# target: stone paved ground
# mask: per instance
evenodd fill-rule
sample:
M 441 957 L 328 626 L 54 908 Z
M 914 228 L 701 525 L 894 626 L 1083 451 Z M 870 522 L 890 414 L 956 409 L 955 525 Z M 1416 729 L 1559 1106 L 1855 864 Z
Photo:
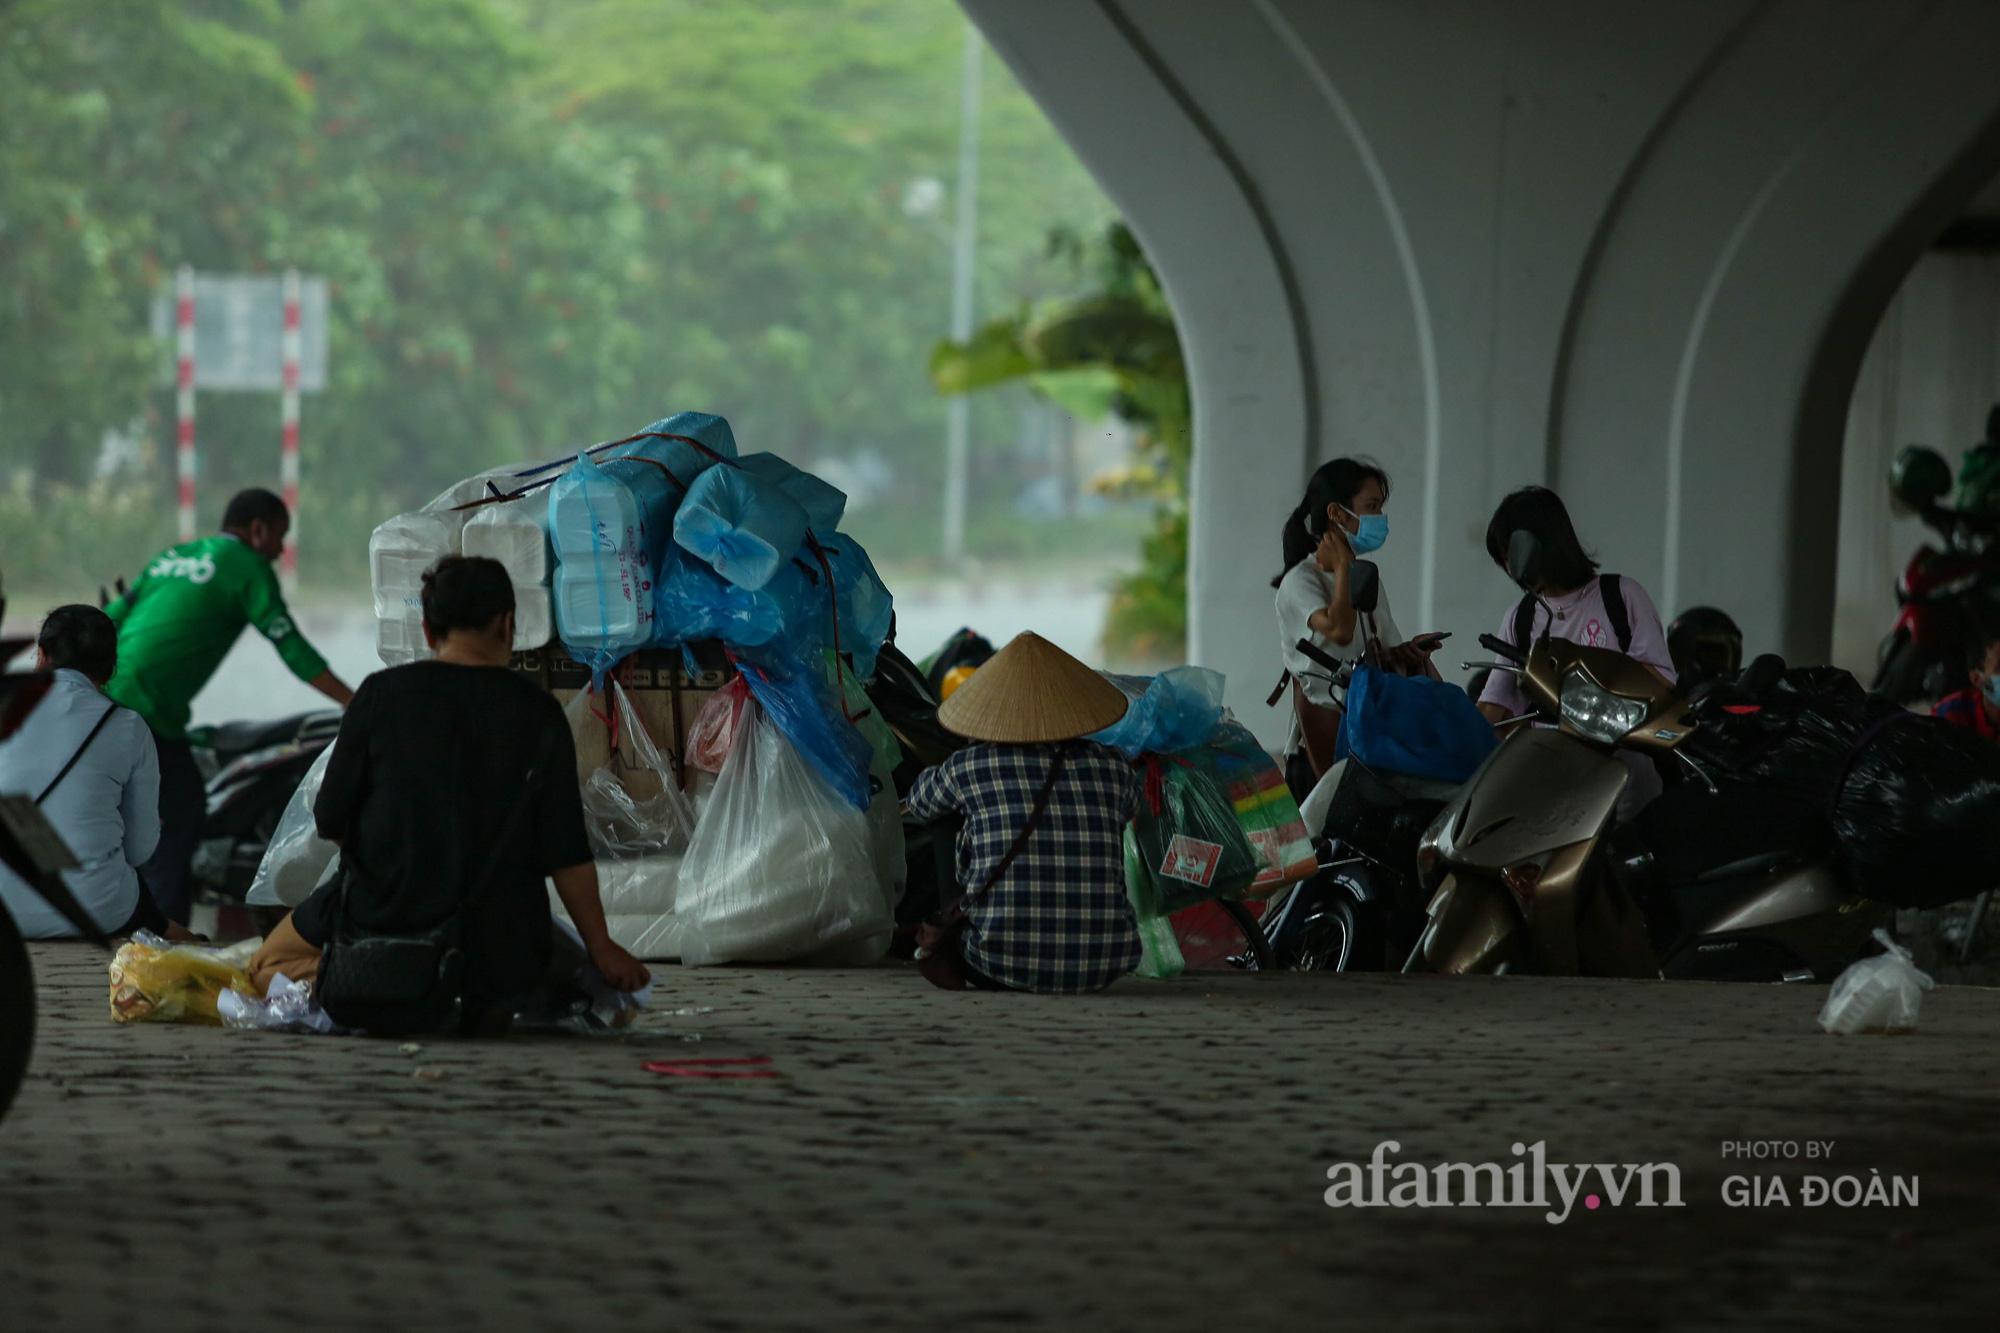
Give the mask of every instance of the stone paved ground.
M 0 1328 L 14 1329 L 575 1328 L 1547 1328 L 1574 1322 L 1633 1329 L 1993 1328 L 2000 1149 L 2000 990 L 1938 989 L 1914 1037 L 1832 1040 L 1814 1028 L 1821 989 L 1585 981 L 1204 975 L 1074 1000 L 931 993 L 911 972 L 663 971 L 660 1011 L 630 1039 L 428 1044 L 414 1057 L 390 1043 L 109 1024 L 101 957 L 84 946 L 39 946 L 43 1031 L 31 1082 L 0 1134 Z M 1550 1226 L 1536 1210 L 1332 1210 L 1321 1201 L 1330 1162 L 1365 1157 L 1387 1136 L 1412 1160 L 1512 1161 L 1511 1143 L 1543 1139 L 1558 1162 L 1675 1162 L 1683 1171 L 1683 1209 L 1608 1208 Z M 1731 1139 L 1834 1140 L 1834 1170 L 1920 1177 L 1915 1210 L 1725 1208 L 1720 1144 Z M 644 1074 L 642 1060 L 690 1052 L 773 1055 L 783 1080 L 704 1084 Z

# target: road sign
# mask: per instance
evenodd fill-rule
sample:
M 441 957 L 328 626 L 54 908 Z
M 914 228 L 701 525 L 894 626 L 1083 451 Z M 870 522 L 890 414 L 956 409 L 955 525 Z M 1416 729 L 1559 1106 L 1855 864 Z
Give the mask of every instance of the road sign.
M 238 275 L 196 274 L 193 279 L 195 387 L 202 391 L 280 391 L 284 390 L 285 296 L 283 279 L 278 275 Z M 298 285 L 298 391 L 314 393 L 325 390 L 328 358 L 328 284 L 322 278 L 303 278 Z M 163 347 L 170 347 L 175 334 L 176 294 L 165 289 L 156 297 L 152 311 L 152 331 Z M 171 357 L 163 365 L 163 382 L 173 383 L 175 370 Z

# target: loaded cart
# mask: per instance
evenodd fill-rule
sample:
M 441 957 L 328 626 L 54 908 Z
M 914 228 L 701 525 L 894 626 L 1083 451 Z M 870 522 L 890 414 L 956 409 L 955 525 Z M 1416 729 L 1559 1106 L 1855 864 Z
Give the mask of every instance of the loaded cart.
M 514 667 L 563 705 L 575 737 L 584 807 L 613 938 L 640 957 L 702 962 L 881 957 L 906 871 L 893 777 L 903 755 L 862 691 L 893 625 L 893 602 L 860 543 L 839 530 L 845 495 L 772 454 L 740 454 L 728 422 L 711 414 L 681 413 L 563 460 L 495 469 L 452 487 L 422 510 L 384 522 L 370 541 L 380 655 L 391 665 L 424 657 L 420 599 L 424 572 L 446 555 L 491 557 L 507 569 L 517 601 Z

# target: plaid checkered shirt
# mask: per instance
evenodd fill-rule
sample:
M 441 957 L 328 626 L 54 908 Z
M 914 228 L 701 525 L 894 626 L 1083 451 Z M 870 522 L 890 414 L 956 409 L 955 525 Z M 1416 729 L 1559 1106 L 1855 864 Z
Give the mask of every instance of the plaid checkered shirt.
M 1089 742 L 1072 742 L 1043 817 L 1004 876 L 984 892 L 965 898 L 967 964 L 1006 987 L 1039 992 L 1070 993 L 1101 989 L 1136 967 L 1142 955 L 1136 924 L 1125 890 L 1122 834 L 1138 807 L 1142 786 L 1134 769 L 1117 753 Z M 958 848 L 959 885 L 970 890 L 983 884 L 1006 855 L 1031 814 L 1058 746 L 975 744 L 922 775 L 907 800 L 911 816 L 927 822 L 952 812 L 965 818 Z

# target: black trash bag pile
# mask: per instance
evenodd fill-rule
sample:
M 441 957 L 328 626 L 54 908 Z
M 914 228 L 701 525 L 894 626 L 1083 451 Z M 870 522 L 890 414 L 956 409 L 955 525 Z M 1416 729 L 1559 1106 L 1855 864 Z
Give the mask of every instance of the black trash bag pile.
M 1710 727 L 1715 742 L 1706 753 L 1732 784 L 1762 788 L 1804 801 L 1824 812 L 1841 867 L 1859 893 L 1897 907 L 1927 908 L 1973 896 L 2000 880 L 2000 746 L 1931 718 L 1917 716 L 1863 690 L 1850 674 L 1831 667 L 1789 670 L 1763 698 L 1760 712 L 1724 716 Z

